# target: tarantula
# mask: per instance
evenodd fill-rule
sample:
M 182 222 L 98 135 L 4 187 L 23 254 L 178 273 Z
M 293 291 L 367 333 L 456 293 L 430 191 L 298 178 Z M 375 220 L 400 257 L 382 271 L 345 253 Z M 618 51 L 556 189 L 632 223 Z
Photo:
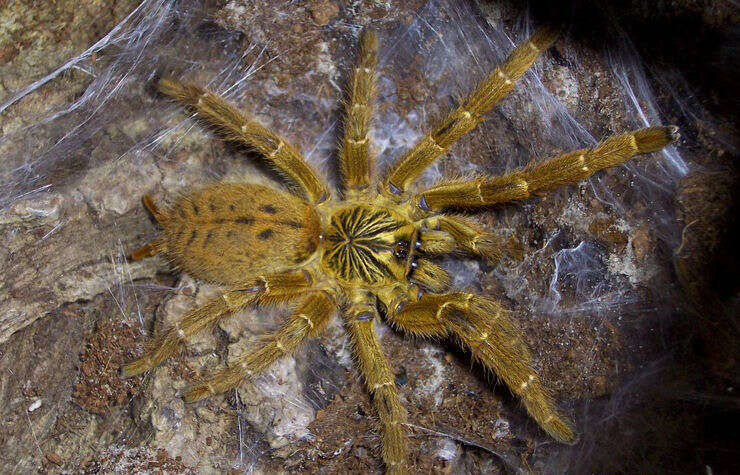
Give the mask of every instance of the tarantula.
M 451 337 L 472 353 L 472 357 L 497 375 L 521 401 L 532 418 L 555 440 L 571 443 L 575 437 L 570 422 L 560 414 L 532 366 L 532 355 L 506 309 L 496 300 L 465 291 L 447 292 L 451 276 L 429 258 L 460 252 L 496 261 L 504 250 L 501 240 L 468 218 L 445 212 L 449 210 L 474 210 L 527 197 L 587 178 L 597 171 L 622 163 L 637 154 L 658 151 L 678 138 L 677 127 L 650 127 L 611 137 L 593 147 L 563 154 L 498 177 L 479 176 L 444 181 L 416 191 L 411 186 L 418 176 L 461 137 L 484 120 L 484 115 L 514 87 L 515 83 L 556 38 L 556 31 L 545 27 L 514 49 L 505 62 L 482 80 L 468 97 L 376 180 L 369 132 L 376 88 L 377 34 L 366 28 L 360 37 L 360 59 L 350 78 L 340 157 L 344 188 L 341 198 L 333 195 L 299 151 L 282 137 L 245 116 L 218 96 L 195 85 L 164 78 L 158 82 L 159 91 L 194 110 L 200 118 L 219 129 L 226 138 L 256 150 L 294 186 L 289 192 L 254 183 L 221 182 L 186 192 L 168 209 L 158 209 L 148 195 L 142 201 L 164 230 L 160 238 L 131 253 L 134 260 L 162 253 L 187 274 L 225 287 L 218 297 L 191 311 L 157 338 L 143 356 L 122 368 L 123 377 L 137 375 L 161 363 L 193 335 L 212 326 L 218 320 L 247 306 L 299 302 L 282 326 L 229 367 L 185 391 L 183 398 L 189 402 L 232 389 L 246 378 L 252 378 L 282 356 L 292 353 L 302 342 L 321 333 L 333 315 L 340 311 L 357 361 L 379 417 L 383 461 L 388 472 L 404 473 L 407 469 L 406 413 L 399 400 L 394 377 L 374 330 L 380 309 L 391 326 L 413 336 L 441 338 Z

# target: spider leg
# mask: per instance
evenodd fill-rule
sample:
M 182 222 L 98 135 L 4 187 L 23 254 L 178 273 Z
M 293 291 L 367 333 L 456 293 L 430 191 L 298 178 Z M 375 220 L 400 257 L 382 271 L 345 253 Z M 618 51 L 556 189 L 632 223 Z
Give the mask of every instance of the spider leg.
M 432 292 L 443 292 L 447 290 L 451 283 L 451 278 L 448 272 L 440 266 L 427 259 L 419 258 L 412 263 L 413 269 L 407 278 L 413 283 L 415 283 Z
M 540 163 L 531 163 L 520 170 L 500 176 L 446 181 L 421 191 L 415 195 L 414 201 L 424 211 L 438 211 L 448 207 L 460 207 L 473 208 L 526 198 L 536 193 L 541 193 L 559 186 L 575 183 L 592 175 L 597 171 L 623 163 L 635 155 L 657 151 L 678 139 L 677 127 L 650 127 L 619 135 L 615 135 L 588 149 L 580 149 L 552 158 Z
M 133 251 L 130 256 L 131 260 L 138 260 L 153 256 L 164 251 L 164 242 L 158 239 L 157 239 Z M 161 226 L 167 220 L 167 216 L 158 209 L 150 195 L 145 195 L 142 199 L 144 205 Z
M 224 315 L 238 311 L 250 304 L 261 303 L 267 304 L 285 302 L 303 295 L 312 285 L 311 277 L 301 271 L 260 277 L 242 286 L 233 288 L 210 300 L 205 304 L 190 311 L 180 320 L 159 335 L 150 345 L 148 350 L 139 358 L 123 366 L 121 376 L 125 378 L 137 375 L 158 365 L 174 353 L 191 337 L 214 325 Z
M 298 185 L 312 203 L 318 203 L 327 199 L 330 194 L 313 169 L 305 160 L 297 149 L 276 133 L 254 121 L 248 119 L 234 107 L 220 97 L 197 86 L 168 78 L 162 78 L 158 84 L 159 90 L 164 94 L 190 107 L 197 112 L 199 116 L 222 131 L 226 138 L 241 143 L 262 153 L 278 171 Z
M 420 234 L 420 251 L 432 255 L 447 254 L 457 249 L 476 256 L 481 256 L 493 262 L 499 260 L 506 245 L 501 237 L 492 234 L 485 231 L 476 223 L 471 220 L 460 216 L 438 215 L 422 220 L 422 225 L 432 230 L 423 230 Z
M 395 326 L 413 335 L 437 337 L 454 336 L 464 346 L 470 350 L 474 358 L 496 374 L 522 401 L 531 417 L 552 437 L 561 442 L 572 442 L 575 436 L 570 424 L 565 417 L 558 412 L 548 391 L 544 388 L 532 366 L 532 356 L 520 332 L 498 302 L 471 293 L 427 294 L 420 295 L 412 290 L 405 294 L 400 287 L 394 293 L 387 295 L 388 319 Z
M 305 298 L 299 307 L 294 310 L 285 324 L 275 332 L 271 334 L 255 349 L 242 356 L 230 367 L 219 372 L 204 382 L 188 389 L 182 398 L 187 402 L 193 402 L 217 393 L 229 390 L 237 386 L 244 378 L 254 376 L 263 371 L 282 356 L 290 354 L 306 339 L 317 335 L 325 328 L 331 316 L 337 307 L 334 298 L 324 291 L 317 291 Z
M 484 115 L 513 88 L 515 84 L 530 67 L 543 51 L 547 50 L 556 39 L 557 32 L 549 28 L 544 28 L 535 32 L 529 40 L 517 46 L 503 64 L 497 68 L 481 81 L 473 92 L 462 103 L 458 108 L 451 112 L 410 150 L 401 157 L 393 166 L 384 184 L 386 193 L 398 195 L 403 194 L 418 175 L 444 153 L 462 136 L 473 129 L 484 119 Z
M 370 184 L 371 164 L 372 159 L 369 132 L 372 116 L 373 101 L 376 95 L 376 80 L 375 69 L 377 64 L 378 44 L 377 36 L 374 30 L 365 28 L 362 33 L 360 40 L 360 55 L 359 62 L 353 71 L 349 86 L 349 99 L 346 103 L 346 111 L 343 142 L 340 153 L 341 166 L 345 181 L 345 185 L 348 195 L 352 195 L 364 189 Z
M 355 303 L 350 307 L 346 320 L 355 356 L 359 365 L 368 390 L 371 395 L 380 420 L 379 429 L 382 440 L 382 457 L 388 473 L 393 474 L 407 473 L 406 461 L 408 457 L 408 444 L 406 431 L 404 426 L 407 420 L 405 410 L 399 398 L 394 377 L 378 340 L 375 330 L 376 305 L 370 302 L 371 296 L 358 293 Z
M 163 224 L 164 221 L 166 221 L 166 215 L 160 211 L 154 202 L 151 196 L 147 194 L 143 196 L 142 201 L 146 209 L 152 214 L 159 224 Z
M 130 259 L 134 261 L 143 259 L 149 257 L 153 256 L 163 251 L 164 247 L 164 243 L 160 240 L 157 239 L 133 251 L 130 255 Z
M 453 237 L 448 232 L 438 229 L 429 229 L 429 220 L 424 220 L 416 224 L 422 227 L 418 234 L 417 240 L 415 244 L 418 250 L 425 255 L 437 256 L 441 256 L 453 253 L 456 249 L 457 245 Z

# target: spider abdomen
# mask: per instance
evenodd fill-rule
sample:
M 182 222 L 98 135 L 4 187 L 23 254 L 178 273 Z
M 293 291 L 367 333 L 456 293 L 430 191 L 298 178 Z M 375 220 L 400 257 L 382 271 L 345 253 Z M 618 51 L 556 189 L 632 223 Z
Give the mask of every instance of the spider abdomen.
M 226 182 L 212 185 L 185 195 L 163 213 L 164 243 L 167 254 L 176 265 L 189 274 L 201 279 L 216 283 L 233 284 L 240 283 L 258 274 L 279 272 L 304 261 L 315 252 L 319 241 L 320 226 L 318 217 L 310 205 L 291 194 L 262 185 Z

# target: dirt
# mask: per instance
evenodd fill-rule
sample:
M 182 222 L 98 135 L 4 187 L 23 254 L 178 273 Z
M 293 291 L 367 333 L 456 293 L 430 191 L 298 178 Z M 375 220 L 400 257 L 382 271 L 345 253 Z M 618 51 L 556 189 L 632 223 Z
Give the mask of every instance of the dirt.
M 120 368 L 123 363 L 133 360 L 139 353 L 136 349 L 138 337 L 140 332 L 127 322 L 106 320 L 96 322 L 93 332 L 87 339 L 87 345 L 84 351 L 80 356 L 79 366 L 80 376 L 75 385 L 73 396 L 73 401 L 87 411 L 102 416 L 106 415 L 112 407 L 121 406 L 139 391 L 142 381 L 142 376 L 126 379 L 120 378 Z
M 174 459 L 168 456 L 166 450 L 160 449 L 154 451 L 143 449 L 132 449 L 116 448 L 98 456 L 95 460 L 91 460 L 82 467 L 82 473 L 104 473 L 117 472 L 136 473 L 141 472 L 161 474 L 159 473 L 167 473 L 195 474 L 198 472 L 182 464 L 178 457 Z

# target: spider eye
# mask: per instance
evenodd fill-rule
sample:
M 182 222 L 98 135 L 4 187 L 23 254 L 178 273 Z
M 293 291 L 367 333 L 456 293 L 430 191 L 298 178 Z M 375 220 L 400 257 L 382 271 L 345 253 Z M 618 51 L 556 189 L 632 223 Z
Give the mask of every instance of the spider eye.
M 404 260 L 408 257 L 409 249 L 409 243 L 406 241 L 399 241 L 394 245 L 393 250 L 394 256 L 400 259 Z

